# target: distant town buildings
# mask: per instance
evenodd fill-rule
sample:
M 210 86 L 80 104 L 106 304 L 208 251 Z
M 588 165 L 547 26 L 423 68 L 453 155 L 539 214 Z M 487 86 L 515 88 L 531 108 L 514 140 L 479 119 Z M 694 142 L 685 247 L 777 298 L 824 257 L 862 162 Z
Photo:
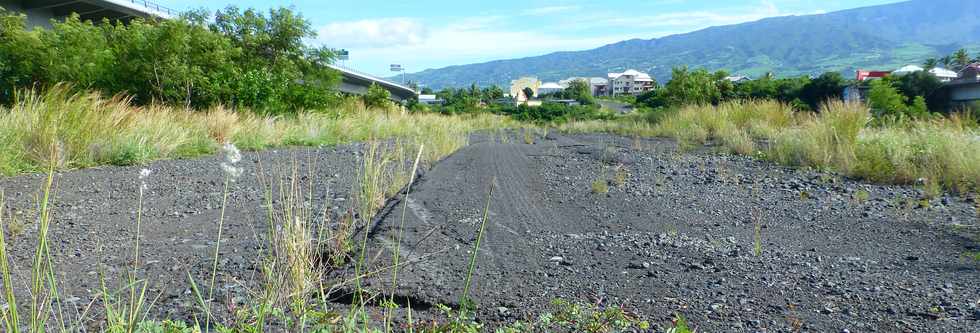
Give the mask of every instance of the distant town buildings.
M 959 73 L 943 68 L 931 68 L 928 72 L 944 83 L 950 99 L 954 106 L 976 102 L 980 101 L 980 79 L 977 78 L 980 71 L 980 63 L 975 63 L 966 67 Z M 858 83 L 847 87 L 843 94 L 844 100 L 858 102 L 866 101 L 869 86 L 860 82 L 882 78 L 892 75 L 896 76 L 907 75 L 918 72 L 927 71 L 923 68 L 915 65 L 908 65 L 892 71 L 857 70 L 856 77 Z
M 608 77 L 611 87 L 612 85 L 611 95 L 638 95 L 650 91 L 654 89 L 654 81 L 650 75 L 631 69 L 621 73 L 608 73 Z
M 742 83 L 746 82 L 751 81 L 751 78 L 747 76 L 729 76 L 725 78 L 725 79 L 733 83 Z
M 564 91 L 575 81 L 583 82 L 588 85 L 593 96 L 638 95 L 655 89 L 655 81 L 649 74 L 630 69 L 621 73 L 608 73 L 608 78 L 594 77 L 573 77 L 555 82 L 542 82 L 535 77 L 524 77 L 511 81 L 510 95 L 513 101 L 519 104 L 525 104 L 540 96 L 552 94 Z M 533 96 L 526 96 L 525 91 L 529 88 Z M 570 103 L 572 101 L 561 101 Z

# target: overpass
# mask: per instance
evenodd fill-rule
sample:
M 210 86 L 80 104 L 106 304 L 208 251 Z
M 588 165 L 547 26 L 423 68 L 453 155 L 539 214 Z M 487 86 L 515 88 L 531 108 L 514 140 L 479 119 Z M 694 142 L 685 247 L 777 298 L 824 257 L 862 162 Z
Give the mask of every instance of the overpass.
M 8 10 L 26 14 L 28 26 L 33 27 L 50 27 L 50 19 L 62 19 L 73 13 L 79 13 L 80 19 L 98 21 L 104 18 L 112 20 L 126 20 L 136 17 L 145 17 L 168 18 L 178 15 L 177 11 L 148 0 L 0 0 L 0 6 Z
M 391 99 L 397 102 L 403 102 L 417 97 L 418 93 L 410 87 L 383 79 L 345 67 L 337 65 L 327 65 L 332 68 L 342 73 L 342 81 L 338 90 L 344 93 L 356 95 L 364 95 L 372 84 L 377 84 L 391 93 Z

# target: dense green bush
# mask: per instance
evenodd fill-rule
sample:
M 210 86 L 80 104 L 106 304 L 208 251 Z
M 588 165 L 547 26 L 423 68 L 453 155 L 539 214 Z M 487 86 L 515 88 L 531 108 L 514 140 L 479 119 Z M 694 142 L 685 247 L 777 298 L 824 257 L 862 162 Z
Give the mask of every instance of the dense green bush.
M 192 12 L 176 19 L 164 20 L 133 19 L 129 22 L 83 21 L 75 14 L 53 24 L 51 29 L 28 30 L 23 15 L 0 10 L 0 103 L 10 103 L 18 89 L 37 87 L 45 88 L 64 82 L 80 90 L 97 90 L 107 94 L 127 94 L 137 103 L 148 104 L 154 101 L 203 108 L 221 104 L 251 108 L 272 113 L 321 108 L 337 101 L 336 85 L 340 74 L 326 66 L 333 58 L 333 52 L 324 48 L 309 48 L 303 41 L 316 35 L 309 22 L 289 9 L 272 9 L 267 14 L 230 7 L 214 13 Z
M 726 79 L 729 75 L 726 71 L 709 72 L 703 69 L 689 70 L 685 66 L 673 69 L 672 79 L 662 88 L 644 94 L 637 97 L 638 106 L 656 109 L 661 108 L 678 107 L 686 105 L 716 105 L 726 101 L 741 99 L 769 99 L 781 101 L 803 110 L 812 110 L 828 99 L 839 98 L 847 83 L 839 73 L 826 73 L 812 80 L 808 77 L 776 79 L 769 76 L 741 83 L 734 83 Z
M 868 93 L 868 104 L 876 118 L 896 118 L 921 117 L 927 115 L 929 110 L 924 97 L 920 96 L 915 96 L 911 99 L 894 86 L 896 80 L 890 77 L 885 79 L 873 80 L 870 84 L 870 89 Z
M 573 80 L 568 85 L 568 87 L 561 91 L 546 95 L 541 97 L 545 99 L 551 98 L 575 100 L 576 101 L 583 105 L 595 105 L 596 101 L 592 94 L 592 90 L 590 85 L 587 81 L 581 80 Z
M 610 119 L 614 116 L 608 113 L 602 112 L 599 107 L 592 105 L 578 105 L 574 106 L 556 103 L 546 102 L 539 106 L 530 106 L 523 104 L 516 106 L 500 107 L 496 108 L 496 112 L 508 115 L 519 121 L 527 121 L 558 124 L 574 120 L 585 120 Z
M 366 107 L 371 108 L 382 109 L 386 109 L 389 105 L 391 96 L 390 92 L 379 85 L 373 83 L 368 89 L 367 93 L 362 97 L 364 103 Z

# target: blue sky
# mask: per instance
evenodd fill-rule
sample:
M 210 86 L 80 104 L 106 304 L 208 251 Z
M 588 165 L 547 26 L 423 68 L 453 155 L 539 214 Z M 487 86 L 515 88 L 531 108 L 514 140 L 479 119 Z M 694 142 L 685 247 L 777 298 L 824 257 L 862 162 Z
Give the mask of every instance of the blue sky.
M 579 0 L 498 0 L 493 1 L 449 0 L 394 1 L 390 0 L 330 1 L 300 1 L 214 0 L 205 2 L 188 0 L 155 0 L 166 6 L 178 9 L 208 8 L 217 9 L 233 4 L 243 8 L 293 7 L 310 20 L 320 36 L 311 43 L 350 50 L 351 58 L 346 65 L 374 74 L 388 76 L 388 64 L 400 63 L 410 72 L 455 65 L 545 54 L 550 52 L 588 49 L 631 38 L 647 39 L 697 30 L 711 26 L 739 23 L 775 16 L 814 14 L 864 6 L 898 2 L 894 0 Z

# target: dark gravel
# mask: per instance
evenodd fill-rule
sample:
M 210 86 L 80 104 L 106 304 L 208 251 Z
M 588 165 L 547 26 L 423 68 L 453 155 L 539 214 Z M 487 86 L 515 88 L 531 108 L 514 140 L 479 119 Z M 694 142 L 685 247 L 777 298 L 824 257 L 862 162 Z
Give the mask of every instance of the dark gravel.
M 436 165 L 418 181 L 408 201 L 398 197 L 370 236 L 371 265 L 390 265 L 403 203 L 408 206 L 402 251 L 407 266 L 399 274 L 399 294 L 423 315 L 436 312 L 432 304 L 457 304 L 491 178 L 497 180 L 484 242 L 480 250 L 472 294 L 479 307 L 478 319 L 492 326 L 516 319 L 531 318 L 556 298 L 617 304 L 661 324 L 679 312 L 703 332 L 777 332 L 798 330 L 812 332 L 980 332 L 980 265 L 962 254 L 980 250 L 975 234 L 980 226 L 975 202 L 948 195 L 921 204 L 915 187 L 872 185 L 822 173 L 789 169 L 746 158 L 705 152 L 680 152 L 671 140 L 637 140 L 605 135 L 563 135 L 551 133 L 533 143 L 478 136 L 471 145 Z M 142 275 L 151 279 L 151 295 L 160 294 L 153 315 L 188 320 L 198 313 L 186 279 L 189 272 L 200 285 L 208 278 L 220 207 L 222 176 L 218 158 L 153 162 L 146 195 L 142 228 Z M 108 285 L 121 285 L 131 261 L 140 167 L 111 167 L 58 174 L 51 247 L 64 296 L 81 310 L 99 295 L 99 276 L 104 274 Z M 269 173 L 285 172 L 295 162 L 302 173 L 315 164 L 313 201 L 331 211 L 345 210 L 362 147 L 355 145 L 317 150 L 285 150 L 244 154 L 245 175 L 234 184 L 225 225 L 216 299 L 230 309 L 242 302 L 258 279 L 257 263 L 266 227 L 262 188 L 255 173 L 260 160 Z M 44 178 L 40 174 L 0 179 L 9 204 L 26 227 L 15 238 L 12 251 L 18 291 L 25 295 L 34 240 L 34 198 Z M 609 194 L 593 194 L 591 184 L 597 179 L 610 179 Z M 387 273 L 369 280 L 368 286 L 379 290 L 389 282 Z M 761 256 L 754 255 L 755 225 L 760 225 Z M 617 168 L 629 175 L 623 185 L 615 184 Z M 858 192 L 868 192 L 868 201 L 857 200 Z M 342 269 L 330 275 L 339 278 L 350 272 Z
M 484 141 L 470 146 L 440 163 L 424 177 L 409 199 L 403 252 L 408 260 L 419 261 L 403 270 L 399 278 L 400 293 L 414 297 L 419 304 L 457 303 L 491 178 L 497 181 L 484 243 L 480 252 L 472 295 L 480 306 L 480 319 L 493 324 L 521 318 L 531 318 L 554 298 L 618 304 L 660 323 L 667 322 L 674 313 L 681 313 L 703 332 L 809 331 L 814 332 L 980 332 L 980 264 L 962 256 L 965 252 L 978 250 L 978 243 L 966 236 L 979 227 L 975 204 L 957 197 L 942 197 L 928 202 L 928 208 L 899 208 L 899 202 L 920 197 L 912 187 L 869 185 L 826 174 L 793 170 L 742 157 L 704 153 L 681 153 L 667 140 L 634 140 L 602 135 L 564 136 L 551 134 L 532 145 Z M 387 216 L 374 240 L 379 264 L 389 262 L 400 214 Z M 609 194 L 592 194 L 592 181 L 603 178 L 611 181 Z M 760 225 L 761 256 L 754 255 L 756 222 Z M 629 174 L 624 185 L 615 184 L 617 166 Z M 869 193 L 868 201 L 855 200 L 859 190 Z

